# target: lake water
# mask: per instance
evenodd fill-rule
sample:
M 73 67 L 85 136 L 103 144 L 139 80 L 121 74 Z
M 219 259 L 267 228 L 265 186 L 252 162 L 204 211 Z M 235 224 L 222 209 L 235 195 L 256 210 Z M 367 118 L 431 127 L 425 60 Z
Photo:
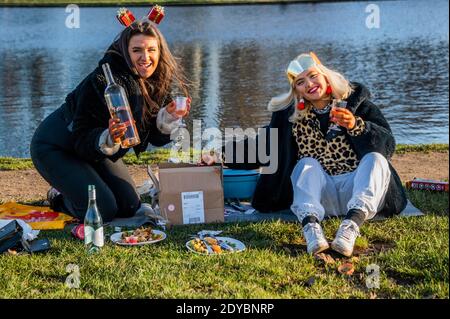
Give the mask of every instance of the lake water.
M 380 17 L 379 28 L 368 28 L 366 21 L 371 12 L 365 12 L 370 2 L 270 5 L 167 7 L 165 19 L 160 27 L 175 54 L 180 57 L 189 77 L 195 84 L 192 91 L 193 103 L 190 119 L 201 119 L 204 127 L 229 127 L 256 128 L 267 124 L 271 116 L 266 107 L 270 98 L 286 91 L 288 86 L 284 71 L 290 60 L 300 53 L 312 50 L 316 52 L 324 64 L 342 72 L 351 80 L 365 83 L 372 92 L 374 103 L 380 106 L 391 126 L 398 143 L 448 143 L 449 123 L 449 21 L 447 1 L 419 1 L 377 1 Z M 29 157 L 29 143 L 36 126 L 63 102 L 65 97 L 97 64 L 103 53 L 121 29 L 115 17 L 117 8 L 88 8 L 80 7 L 80 28 L 69 29 L 64 25 L 68 15 L 63 8 L 0 8 L 0 128 L 1 156 Z M 146 14 L 149 8 L 135 7 L 131 9 L 137 17 Z

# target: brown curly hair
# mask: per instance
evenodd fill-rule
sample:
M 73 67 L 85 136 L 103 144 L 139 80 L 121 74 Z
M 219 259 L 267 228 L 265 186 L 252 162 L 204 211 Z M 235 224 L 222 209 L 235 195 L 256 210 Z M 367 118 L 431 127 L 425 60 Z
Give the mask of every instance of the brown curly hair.
M 153 74 L 147 79 L 139 77 L 139 84 L 147 106 L 143 108 L 143 124 L 145 125 L 151 118 L 156 116 L 160 108 L 164 106 L 157 104 L 163 102 L 171 92 L 172 85 L 177 85 L 179 89 L 185 96 L 189 96 L 188 87 L 188 82 L 180 65 L 177 58 L 173 56 L 163 35 L 157 27 L 157 25 L 146 18 L 141 20 L 136 20 L 129 26 L 122 31 L 109 49 L 115 51 L 121 55 L 125 60 L 132 73 L 139 76 L 139 74 L 132 62 L 128 52 L 128 47 L 130 40 L 133 36 L 143 34 L 157 39 L 160 55 L 157 67 Z

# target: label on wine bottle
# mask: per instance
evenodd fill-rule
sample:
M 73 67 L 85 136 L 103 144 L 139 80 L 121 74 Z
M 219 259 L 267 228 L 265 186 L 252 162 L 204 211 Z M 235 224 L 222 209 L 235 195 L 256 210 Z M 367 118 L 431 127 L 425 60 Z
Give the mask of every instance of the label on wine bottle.
M 101 227 L 96 230 L 95 231 L 93 238 L 93 242 L 95 246 L 99 247 L 103 247 L 104 245 L 104 240 L 103 227 Z
M 84 230 L 84 237 L 85 245 L 87 245 L 93 242 L 94 231 L 93 227 L 85 225 Z
M 128 108 L 125 106 L 117 106 L 114 108 L 115 112 L 119 112 L 123 111 L 128 112 Z

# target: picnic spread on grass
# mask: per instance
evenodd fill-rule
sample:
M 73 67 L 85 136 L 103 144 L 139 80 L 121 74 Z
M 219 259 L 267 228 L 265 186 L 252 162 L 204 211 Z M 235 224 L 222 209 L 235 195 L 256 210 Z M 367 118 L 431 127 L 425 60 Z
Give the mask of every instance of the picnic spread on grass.
M 205 222 L 205 214 L 209 213 L 203 194 L 204 190 L 214 188 L 215 182 L 207 177 L 214 173 L 214 168 L 204 167 L 201 172 L 196 168 L 197 177 L 204 173 L 208 185 L 195 185 L 203 190 L 194 192 L 190 188 L 188 193 L 185 189 L 196 183 L 185 183 L 185 188 L 176 189 L 171 197 L 179 198 L 179 215 L 174 218 L 166 211 L 161 213 L 160 201 L 161 185 L 173 185 L 173 174 L 193 174 L 191 165 L 162 165 L 164 169 L 168 170 L 169 174 L 163 173 L 158 179 L 152 172 L 150 166 L 148 168 L 151 179 L 146 181 L 147 188 L 142 195 L 149 195 L 152 199 L 152 206 L 157 213 L 162 215 L 166 219 L 164 223 L 155 224 L 151 219 L 147 219 L 147 223 L 134 227 L 114 227 L 115 232 L 108 236 L 112 244 L 123 246 L 140 246 L 159 243 L 168 237 L 166 224 L 189 224 Z M 1 246 L 2 252 L 8 250 L 13 243 L 12 234 L 19 234 L 24 237 L 28 236 L 29 243 L 35 241 L 40 230 L 63 230 L 69 225 L 73 237 L 84 241 L 84 225 L 75 218 L 60 212 L 56 212 L 47 206 L 37 206 L 21 204 L 14 202 L 8 202 L 0 205 L 0 228 L 9 234 L 10 247 L 6 248 L 8 244 Z M 242 182 L 242 172 L 235 170 L 226 170 L 229 172 L 223 174 L 223 181 L 219 178 L 217 185 L 219 195 L 226 204 L 220 208 L 223 213 L 222 218 L 215 219 L 214 222 L 223 222 L 223 217 L 230 213 L 244 215 L 253 214 L 255 210 L 248 204 L 242 203 L 238 200 L 249 196 L 252 191 L 257 180 L 254 173 L 246 175 L 251 178 L 249 183 L 244 183 L 243 196 L 239 196 L 235 189 L 237 179 Z M 212 230 L 202 230 L 195 234 L 191 235 L 184 245 L 189 252 L 201 255 L 213 255 L 234 253 L 246 250 L 246 245 L 241 241 L 235 238 L 219 236 L 222 231 Z M 426 179 L 415 178 L 406 182 L 406 188 L 409 189 L 438 192 L 448 192 L 448 182 Z M 201 208 L 191 202 L 183 202 L 187 194 L 199 201 Z M 45 251 L 49 248 L 41 247 L 35 251 Z M 195 178 L 198 184 L 202 184 L 202 178 Z M 21 221 L 9 226 L 8 221 Z M 0 236 L 0 242 L 4 244 L 5 236 Z M 202 218 L 194 219 L 192 218 L 200 214 Z M 29 252 L 29 244 L 23 249 Z M 186 180 L 193 181 L 192 176 Z M 201 193 L 202 196 L 192 196 Z M 43 245 L 42 241 L 39 245 Z

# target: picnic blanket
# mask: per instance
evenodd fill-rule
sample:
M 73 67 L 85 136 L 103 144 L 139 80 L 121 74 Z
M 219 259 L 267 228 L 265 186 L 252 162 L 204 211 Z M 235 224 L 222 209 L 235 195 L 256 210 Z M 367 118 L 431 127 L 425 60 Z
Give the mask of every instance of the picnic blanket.
M 28 224 L 35 230 L 45 230 L 64 229 L 64 225 L 75 220 L 74 218 L 62 213 L 54 211 L 48 207 L 40 206 L 23 205 L 15 202 L 8 202 L 0 205 L 0 219 L 11 219 L 9 220 L 17 219 L 25 221 Z
M 35 230 L 64 229 L 65 224 L 76 220 L 72 217 L 59 212 L 55 212 L 48 207 L 24 205 L 13 202 L 10 202 L 0 205 L 0 219 L 18 219 L 23 220 L 29 224 Z M 249 203 L 248 204 L 248 209 L 243 212 L 234 211 L 231 207 L 225 207 L 231 209 L 225 213 L 225 222 L 258 221 L 276 219 L 296 221 L 297 217 L 289 210 L 268 214 L 259 212 L 252 209 Z M 149 217 L 142 213 L 129 218 L 117 218 L 108 224 L 112 226 L 131 227 L 139 227 L 151 221 Z M 420 216 L 424 214 L 421 211 L 412 205 L 408 199 L 408 204 L 404 211 L 399 215 L 403 217 Z M 384 218 L 378 216 L 373 220 L 379 220 Z
M 4 204 L 0 205 L 0 220 L 13 220 L 15 219 L 22 220 L 31 226 L 32 230 L 57 230 L 64 229 L 65 224 L 68 223 L 75 222 L 76 219 L 63 213 L 54 211 L 48 207 L 44 206 L 35 206 L 19 204 L 15 202 L 9 202 Z M 116 218 L 111 223 L 105 223 L 112 226 L 131 227 L 139 227 L 151 221 L 151 218 L 143 213 L 129 218 Z

